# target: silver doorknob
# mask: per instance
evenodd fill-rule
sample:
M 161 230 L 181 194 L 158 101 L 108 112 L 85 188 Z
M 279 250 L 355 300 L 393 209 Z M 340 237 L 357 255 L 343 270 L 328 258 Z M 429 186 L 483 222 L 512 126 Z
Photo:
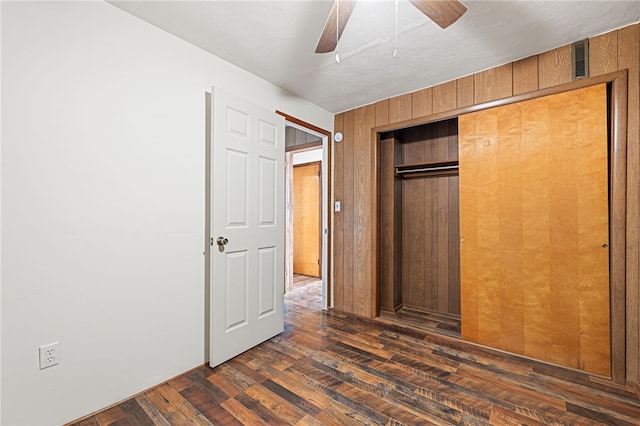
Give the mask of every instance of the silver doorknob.
M 217 243 L 219 252 L 224 252 L 225 247 L 228 243 L 228 239 L 224 237 L 220 236 L 221 237 L 218 237 L 216 241 Z

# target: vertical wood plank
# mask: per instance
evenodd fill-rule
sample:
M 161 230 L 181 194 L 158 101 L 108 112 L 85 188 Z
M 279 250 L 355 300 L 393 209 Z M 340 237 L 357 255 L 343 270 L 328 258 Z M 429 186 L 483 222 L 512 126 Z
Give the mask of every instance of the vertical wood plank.
M 394 171 L 395 155 L 395 138 L 389 137 L 380 141 L 379 152 L 380 152 L 379 171 L 380 186 L 379 230 L 380 247 L 378 252 L 379 270 L 379 309 L 394 311 L 394 268 L 395 248 L 394 241 L 401 236 L 395 236 L 394 216 L 395 210 Z
M 627 288 L 626 297 L 627 318 L 626 333 L 626 377 L 628 381 L 636 384 L 640 384 L 640 289 L 639 222 L 640 198 L 639 193 L 640 169 L 640 26 L 637 24 L 618 30 L 618 69 L 628 69 L 628 111 L 627 134 L 627 193 L 626 284 Z
M 453 80 L 433 87 L 433 113 L 436 113 L 448 111 L 455 109 L 457 104 L 457 81 Z
M 449 202 L 447 209 L 449 213 L 448 242 L 448 268 L 449 286 L 447 312 L 457 315 L 461 314 L 460 307 L 461 300 L 460 297 L 460 244 L 459 221 L 459 176 L 450 176 L 448 180 L 448 198 Z
M 538 56 L 536 55 L 514 62 L 513 65 L 513 95 L 516 95 L 533 91 L 538 90 Z
M 354 313 L 365 316 L 372 316 L 371 310 L 372 286 L 374 275 L 375 250 L 376 244 L 373 238 L 376 234 L 374 225 L 375 203 L 376 198 L 371 189 L 376 187 L 374 180 L 375 175 L 374 152 L 375 143 L 371 140 L 371 130 L 375 125 L 375 108 L 373 104 L 355 109 L 354 117 L 354 217 L 353 221 L 354 259 L 353 269 L 354 275 L 354 290 L 353 295 Z
M 438 312 L 448 313 L 450 280 L 448 264 L 450 260 L 448 256 L 449 241 L 450 213 L 448 209 L 449 205 L 449 184 L 450 176 L 435 179 L 436 191 L 435 197 L 437 200 L 435 204 L 436 209 L 432 213 L 436 227 L 434 234 L 437 236 L 436 256 L 437 260 L 436 271 L 436 281 L 437 295 L 433 305 L 437 307 Z M 437 157 L 448 160 L 450 150 L 449 143 L 449 120 L 435 124 L 437 127 Z M 454 85 L 457 83 L 453 81 Z
M 344 226 L 344 247 L 343 254 L 344 262 L 343 279 L 344 285 L 343 304 L 345 312 L 354 313 L 354 251 L 358 249 L 355 243 L 354 235 L 355 229 L 355 218 L 356 200 L 354 190 L 355 147 L 356 143 L 354 127 L 354 110 L 350 110 L 345 113 L 344 120 L 344 138 L 342 143 L 344 146 L 344 179 L 342 211 Z
M 404 307 L 418 308 L 423 304 L 425 287 L 423 281 L 425 277 L 424 268 L 424 263 L 427 256 L 425 242 L 422 236 L 425 227 L 424 218 L 424 206 L 421 200 L 425 199 L 425 182 L 420 179 L 407 179 L 402 181 L 403 189 L 403 260 L 403 303 Z M 411 256 L 410 253 L 423 253 L 423 256 Z M 412 194 L 412 196 L 405 195 Z
M 346 237 L 344 227 L 344 218 L 343 211 L 337 212 L 333 212 L 333 252 L 332 256 L 333 270 L 334 309 L 345 311 L 344 298 L 344 291 L 345 287 L 344 274 L 344 250 Z M 333 182 L 334 200 L 342 203 L 346 202 L 344 190 L 344 141 L 339 143 L 333 142 L 334 158 L 334 177 Z M 334 131 L 344 133 L 344 119 L 345 113 L 341 113 L 336 115 L 334 119 Z
M 457 108 L 462 108 L 468 106 L 474 105 L 474 75 L 470 75 L 465 77 L 460 78 L 456 81 L 457 83 Z
M 412 93 L 412 118 L 424 117 L 432 114 L 433 108 L 433 92 L 432 88 L 427 88 Z
M 619 70 L 618 69 L 618 31 L 613 31 L 589 39 L 589 72 L 590 76 L 595 76 Z
M 394 270 L 393 281 L 393 305 L 394 311 L 400 308 L 403 302 L 402 284 L 403 280 L 402 260 L 403 262 L 402 249 L 403 240 L 402 235 L 403 224 L 402 217 L 402 205 L 403 201 L 402 190 L 402 180 L 398 178 L 394 178 L 394 206 L 395 206 L 393 218 L 394 222 L 394 255 L 393 260 Z M 404 164 L 404 159 L 402 152 L 402 145 L 396 138 L 394 141 L 395 160 L 395 164 Z
M 463 339 L 474 340 L 479 338 L 480 328 L 479 320 L 480 300 L 480 293 L 477 285 L 467 285 L 481 275 L 479 258 L 473 255 L 473 249 L 478 246 L 479 240 L 477 231 L 479 224 L 478 216 L 479 192 L 475 190 L 468 191 L 466 175 L 476 177 L 482 171 L 477 161 L 467 161 L 468 158 L 473 158 L 477 156 L 476 149 L 480 144 L 478 130 L 479 124 L 474 113 L 458 117 L 459 147 L 459 206 L 460 214 L 464 213 L 464 219 L 461 215 L 460 226 L 460 270 L 461 292 L 461 334 Z M 487 170 L 493 170 L 488 165 Z M 488 138 L 484 143 L 489 143 Z
M 531 303 L 530 299 L 525 299 L 525 289 L 521 282 L 529 282 L 530 276 L 524 271 L 529 271 L 525 266 L 526 262 L 539 266 L 534 259 L 528 260 L 526 255 L 534 251 L 524 254 L 524 227 L 531 224 L 526 207 L 524 191 L 533 192 L 526 185 L 526 178 L 522 176 L 522 167 L 526 162 L 526 154 L 521 154 L 523 150 L 522 122 L 520 114 L 507 110 L 498 115 L 497 132 L 499 139 L 495 154 L 497 165 L 502 169 L 499 175 L 509 176 L 509 179 L 499 180 L 497 187 L 500 235 L 498 259 L 500 269 L 502 273 L 502 294 L 499 303 L 501 337 L 500 346 L 514 353 L 525 353 L 525 322 L 526 302 Z M 542 294 L 541 309 L 547 309 L 543 304 L 548 296 L 546 283 L 540 283 L 544 290 Z M 541 223 L 547 224 L 547 217 L 543 212 Z M 546 270 L 540 274 L 548 278 Z M 526 153 L 534 152 L 538 154 L 536 150 L 530 150 Z
M 448 259 L 449 275 L 449 295 L 448 312 L 460 316 L 460 258 L 459 205 L 459 176 L 450 176 L 449 181 L 449 204 L 447 207 L 449 214 L 449 245 L 448 249 L 449 253 Z M 459 161 L 459 141 L 458 118 L 449 120 L 449 139 L 448 143 L 449 149 L 448 159 L 451 161 Z
M 395 123 L 411 119 L 412 117 L 412 93 L 398 96 L 389 99 L 389 123 Z
M 513 87 L 512 80 L 513 79 L 512 64 L 510 63 L 505 65 L 474 74 L 474 103 L 478 104 L 511 96 Z
M 390 100 L 386 99 L 375 103 L 375 126 L 383 126 L 389 123 L 389 101 Z
M 570 82 L 572 78 L 571 59 L 572 49 L 571 45 L 568 45 L 542 53 L 538 56 L 539 66 L 539 89 L 550 87 Z
M 450 281 L 448 263 L 449 265 L 449 226 L 450 212 L 448 211 L 449 201 L 449 177 L 441 177 L 434 181 L 437 187 L 436 191 L 437 203 L 433 203 L 438 207 L 432 213 L 436 227 L 435 232 L 437 240 L 437 247 L 436 283 L 437 293 L 434 305 L 437 306 L 437 312 L 449 313 L 449 287 Z

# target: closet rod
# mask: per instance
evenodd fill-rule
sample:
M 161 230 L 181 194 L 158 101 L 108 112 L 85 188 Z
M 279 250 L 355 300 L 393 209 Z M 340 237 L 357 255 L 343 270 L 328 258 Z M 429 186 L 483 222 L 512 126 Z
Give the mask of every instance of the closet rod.
M 456 165 L 452 165 L 450 166 L 428 167 L 427 167 L 416 169 L 401 170 L 400 168 L 396 168 L 396 174 L 405 174 L 421 172 L 437 171 L 446 170 L 454 170 L 460 168 Z

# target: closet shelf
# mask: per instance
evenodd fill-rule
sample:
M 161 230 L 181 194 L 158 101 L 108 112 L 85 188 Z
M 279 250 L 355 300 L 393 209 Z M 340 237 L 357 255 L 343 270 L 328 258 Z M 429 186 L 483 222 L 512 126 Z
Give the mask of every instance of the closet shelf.
M 395 166 L 395 176 L 401 178 L 430 177 L 439 176 L 458 175 L 458 161 L 449 161 L 447 162 L 438 162 L 411 164 L 399 165 Z

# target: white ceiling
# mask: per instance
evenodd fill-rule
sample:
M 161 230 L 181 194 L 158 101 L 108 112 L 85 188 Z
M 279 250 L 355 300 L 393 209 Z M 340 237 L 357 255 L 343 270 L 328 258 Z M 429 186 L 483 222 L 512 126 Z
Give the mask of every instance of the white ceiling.
M 387 98 L 438 84 L 638 22 L 640 15 L 640 1 L 495 1 L 461 0 L 468 10 L 455 24 L 443 30 L 405 0 L 399 0 L 399 59 L 392 57 L 395 46 L 395 0 L 359 0 L 339 42 L 341 63 L 335 62 L 333 53 L 315 55 L 314 50 L 334 0 L 242 1 L 109 1 L 114 5 L 203 49 L 273 83 L 332 112 L 339 112 Z

